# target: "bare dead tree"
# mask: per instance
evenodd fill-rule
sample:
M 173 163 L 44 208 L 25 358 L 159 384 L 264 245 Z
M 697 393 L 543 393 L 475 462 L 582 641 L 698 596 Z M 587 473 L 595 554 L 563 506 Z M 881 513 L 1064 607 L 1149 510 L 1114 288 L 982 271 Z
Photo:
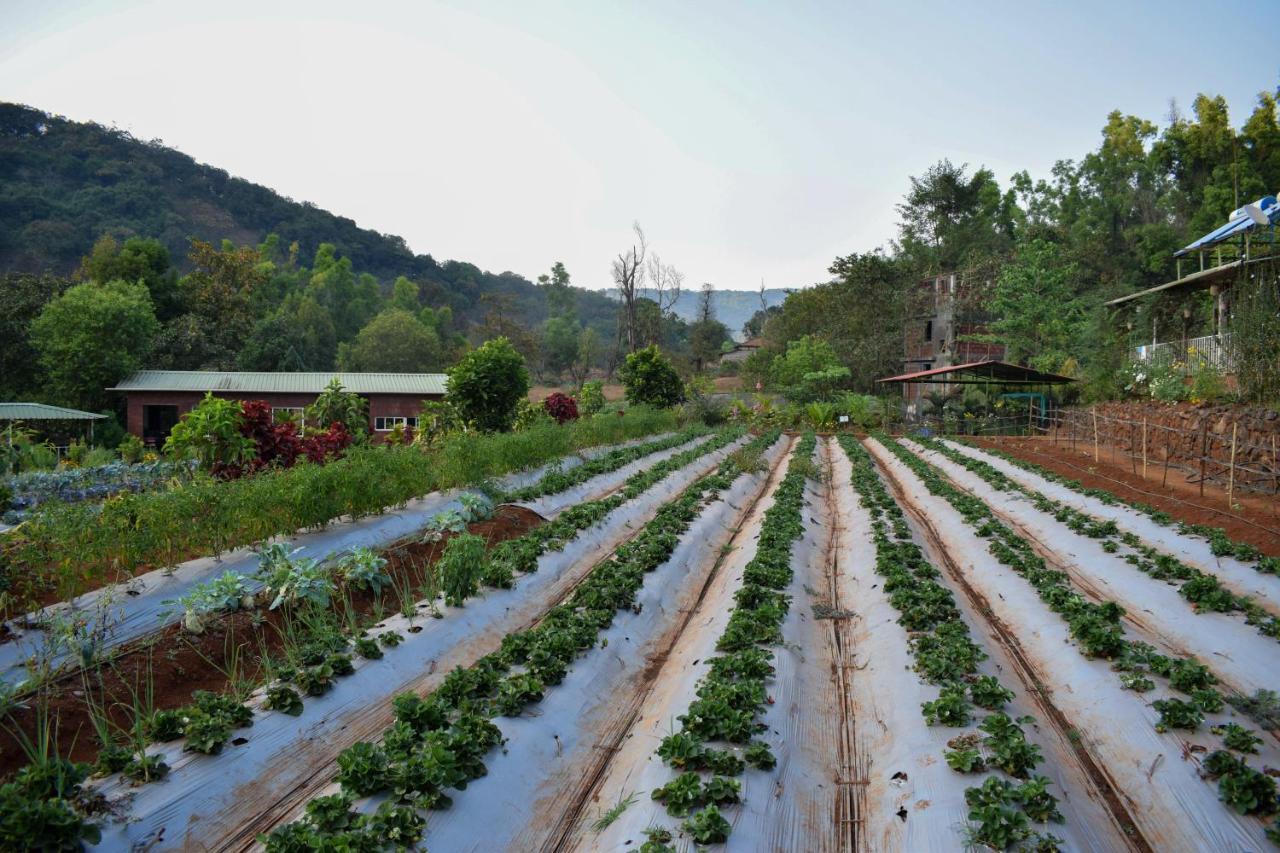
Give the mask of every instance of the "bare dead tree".
M 658 254 L 654 253 L 649 258 L 647 267 L 648 289 L 653 292 L 654 300 L 658 305 L 661 317 L 671 312 L 681 293 L 685 275 L 672 265 L 664 264 Z
M 636 240 L 628 250 L 620 254 L 612 263 L 612 276 L 623 304 L 622 323 L 628 352 L 634 352 L 638 347 L 637 312 L 636 304 L 638 291 L 643 287 L 645 275 L 645 262 L 647 246 L 644 234 L 638 222 L 632 224 Z

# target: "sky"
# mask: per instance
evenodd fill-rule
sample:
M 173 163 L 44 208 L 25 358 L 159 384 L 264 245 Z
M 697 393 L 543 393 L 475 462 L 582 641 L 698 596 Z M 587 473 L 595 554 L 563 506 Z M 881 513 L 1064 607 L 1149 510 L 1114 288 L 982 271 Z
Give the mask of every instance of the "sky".
M 886 245 L 896 232 L 896 206 L 916 176 L 940 159 L 991 168 L 1003 184 L 1018 170 L 1043 178 L 1057 159 L 1077 159 L 1097 146 L 1107 114 L 1115 109 L 1163 123 L 1174 99 L 1186 109 L 1199 91 L 1225 96 L 1237 127 L 1252 109 L 1258 92 L 1280 84 L 1280 15 L 1276 0 L 1242 0 L 1222 14 L 1192 2 L 883 2 L 572 2 L 260 2 L 0 0 L 0 97 L 75 119 L 117 126 L 142 139 L 158 139 L 208 164 L 406 240 L 414 251 L 534 278 L 560 259 L 580 287 L 607 287 L 611 259 L 632 244 L 632 223 L 642 225 L 652 250 L 685 273 L 687 285 L 709 282 L 721 290 L 804 286 L 823 279 L 834 257 Z

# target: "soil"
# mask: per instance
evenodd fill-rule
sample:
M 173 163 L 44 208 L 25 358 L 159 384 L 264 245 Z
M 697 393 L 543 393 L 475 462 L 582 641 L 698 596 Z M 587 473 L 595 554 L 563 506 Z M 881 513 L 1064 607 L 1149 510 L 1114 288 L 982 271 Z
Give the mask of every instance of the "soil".
M 1178 521 L 1223 528 L 1231 539 L 1249 543 L 1271 556 L 1280 556 L 1280 497 L 1234 494 L 1232 510 L 1228 511 L 1226 490 L 1205 483 L 1202 497 L 1199 483 L 1188 483 L 1183 472 L 1171 468 L 1166 479 L 1162 465 L 1150 464 L 1145 478 L 1126 463 L 1110 461 L 1107 447 L 1100 448 L 1099 459 L 1095 460 L 1092 448 L 1072 450 L 1069 444 L 1054 444 L 1048 437 L 967 437 L 967 441 L 979 447 L 994 448 L 1077 481 L 1088 487 L 1105 490 L 1126 501 L 1146 504 L 1166 513 Z
M 261 679 L 264 657 L 279 656 L 285 645 L 283 612 L 260 609 L 229 614 L 196 636 L 176 624 L 117 650 L 109 662 L 90 672 L 74 672 L 55 680 L 38 696 L 32 696 L 5 718 L 0 733 L 0 780 L 28 763 L 21 738 L 34 739 L 45 706 L 56 753 L 77 761 L 94 762 L 99 748 L 92 720 L 95 706 L 106 713 L 116 728 L 130 725 L 135 704 L 151 705 L 155 710 L 172 709 L 188 704 L 194 691 L 229 692 L 235 683 L 256 685 Z M 347 597 L 365 625 L 400 609 L 399 589 L 414 601 L 421 599 L 419 591 L 427 579 L 426 569 L 435 561 L 448 539 L 433 544 L 406 539 L 382 552 L 395 584 L 379 598 L 367 591 L 340 588 L 334 599 L 335 612 L 346 607 Z M 498 506 L 492 518 L 468 525 L 468 532 L 485 538 L 490 546 L 522 536 L 545 521 L 536 512 L 517 505 Z

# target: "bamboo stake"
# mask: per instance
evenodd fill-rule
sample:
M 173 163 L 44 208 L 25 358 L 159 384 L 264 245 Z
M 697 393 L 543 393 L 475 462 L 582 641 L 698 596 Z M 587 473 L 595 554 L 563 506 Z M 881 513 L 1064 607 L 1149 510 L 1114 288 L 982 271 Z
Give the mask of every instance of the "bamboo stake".
M 1277 464 L 1277 440 L 1274 434 L 1271 437 L 1272 453 L 1272 464 L 1273 476 L 1275 480 L 1275 486 L 1274 491 L 1280 496 L 1280 465 Z
M 1097 417 L 1096 408 L 1093 413 L 1094 450 L 1095 448 L 1095 463 L 1100 462 L 1099 449 L 1099 439 Z
M 1142 438 L 1142 477 L 1145 482 L 1147 475 L 1147 420 L 1145 415 L 1143 419 Z
M 1233 423 L 1231 448 L 1230 455 L 1229 478 L 1227 497 L 1228 508 L 1232 508 L 1233 502 L 1234 474 L 1238 423 Z
M 1170 455 L 1168 447 L 1167 445 L 1163 451 L 1164 467 L 1162 481 L 1162 488 L 1167 487 L 1167 478 L 1169 467 L 1169 459 Z
M 1128 454 L 1131 460 L 1131 472 L 1136 475 L 1137 471 L 1137 454 L 1133 453 L 1136 448 L 1136 443 L 1134 434 L 1135 430 L 1134 424 L 1130 422 L 1130 442 L 1128 450 Z

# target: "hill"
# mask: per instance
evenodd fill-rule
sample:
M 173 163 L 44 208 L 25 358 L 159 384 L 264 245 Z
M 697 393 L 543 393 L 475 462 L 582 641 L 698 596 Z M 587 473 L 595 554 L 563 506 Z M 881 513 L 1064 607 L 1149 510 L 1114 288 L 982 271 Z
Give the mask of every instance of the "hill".
M 744 340 L 743 326 L 761 307 L 761 293 L 757 290 L 714 290 L 713 295 L 713 306 L 716 318 L 725 325 L 736 340 Z M 688 323 L 696 320 L 700 309 L 701 295 L 699 289 L 683 289 L 671 309 L 676 316 Z M 790 290 L 772 288 L 764 290 L 764 304 L 769 308 L 781 306 Z M 644 288 L 640 293 L 647 298 L 654 299 L 654 292 Z M 618 298 L 616 289 L 609 289 L 604 292 L 612 299 Z
M 71 274 L 101 235 L 155 237 L 167 247 L 179 269 L 186 272 L 190 237 L 218 244 L 225 238 L 242 245 L 256 245 L 274 232 L 284 247 L 297 242 L 299 258 L 311 258 L 322 243 L 332 244 L 354 269 L 377 277 L 386 289 L 397 276 L 405 276 L 420 284 L 424 303 L 449 306 L 462 319 L 476 321 L 483 315 L 482 295 L 501 295 L 512 301 L 511 312 L 532 327 L 547 317 L 545 299 L 535 284 L 512 272 L 490 273 L 463 261 L 439 262 L 429 254 L 414 254 L 401 237 L 361 228 L 351 220 L 234 176 L 155 141 L 138 140 L 127 132 L 93 123 L 74 122 L 27 106 L 0 102 L 0 272 Z M 612 326 L 616 308 L 602 293 L 577 289 L 578 314 L 603 330 Z

